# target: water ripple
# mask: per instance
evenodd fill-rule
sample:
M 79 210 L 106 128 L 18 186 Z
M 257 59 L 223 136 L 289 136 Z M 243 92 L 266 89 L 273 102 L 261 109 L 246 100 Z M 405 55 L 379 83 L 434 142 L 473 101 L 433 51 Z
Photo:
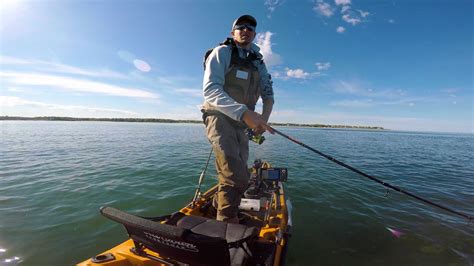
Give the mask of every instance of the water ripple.
M 98 210 L 100 206 L 112 206 L 134 213 L 150 216 L 167 214 L 183 206 L 193 195 L 199 175 L 209 152 L 209 145 L 202 125 L 182 125 L 135 123 L 67 122 L 2 122 L 2 137 L 0 141 L 0 248 L 8 251 L 0 254 L 0 260 L 21 257 L 21 265 L 70 265 L 87 258 L 125 239 L 126 235 L 120 226 L 100 216 Z M 378 184 L 338 166 L 278 136 L 269 136 L 262 146 L 251 144 L 250 157 L 270 160 L 275 167 L 287 167 L 290 171 L 287 192 L 293 203 L 294 229 L 288 260 L 289 265 L 314 265 L 314 254 L 318 254 L 318 262 L 322 265 L 449 265 L 473 264 L 474 230 L 465 220 L 421 203 L 395 192 L 386 195 L 386 189 Z M 470 135 L 332 130 L 282 127 L 280 130 L 327 154 L 392 184 L 429 199 L 467 213 L 474 214 L 474 137 Z M 206 187 L 216 183 L 212 162 L 204 183 Z M 395 228 L 405 233 L 401 238 L 395 239 L 385 227 Z M 66 245 L 72 252 L 55 254 L 49 251 L 63 249 Z

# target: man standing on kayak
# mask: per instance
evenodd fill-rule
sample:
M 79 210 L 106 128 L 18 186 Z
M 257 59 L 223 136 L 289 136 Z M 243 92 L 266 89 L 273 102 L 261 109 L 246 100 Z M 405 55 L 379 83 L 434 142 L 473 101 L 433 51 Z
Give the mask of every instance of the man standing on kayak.
M 216 167 L 218 175 L 218 190 L 213 204 L 217 211 L 217 220 L 233 223 L 238 223 L 238 208 L 242 196 L 248 185 L 249 177 L 247 162 L 249 154 L 248 137 L 244 130 L 248 127 L 252 129 L 256 135 L 261 134 L 267 130 L 271 133 L 271 129 L 266 125 L 272 111 L 274 101 L 272 83 L 271 78 L 267 70 L 258 46 L 253 43 L 256 33 L 257 20 L 249 15 L 242 15 L 233 22 L 231 34 L 232 38 L 212 50 L 205 60 L 205 68 L 203 82 L 203 88 L 204 102 L 202 107 L 203 117 L 207 132 L 207 136 L 213 147 L 216 159 Z M 255 106 L 259 97 L 262 97 L 263 107 L 262 114 L 255 112 Z

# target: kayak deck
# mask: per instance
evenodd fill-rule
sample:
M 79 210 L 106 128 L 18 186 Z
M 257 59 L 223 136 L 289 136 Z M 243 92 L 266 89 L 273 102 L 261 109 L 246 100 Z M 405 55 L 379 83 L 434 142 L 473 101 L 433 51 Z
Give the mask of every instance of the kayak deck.
M 283 179 L 274 177 L 274 172 L 267 171 L 270 165 L 266 163 L 261 163 L 251 169 L 251 184 L 242 200 L 239 213 L 239 224 L 230 224 L 215 220 L 216 211 L 212 204 L 213 198 L 217 191 L 217 185 L 213 187 L 189 204 L 177 212 L 161 217 L 146 218 L 133 215 L 109 207 L 101 208 L 101 213 L 108 218 L 124 225 L 129 235 L 130 239 L 98 255 L 78 264 L 82 266 L 89 265 L 230 265 L 238 264 L 243 265 L 283 265 L 291 227 L 291 203 L 286 197 L 283 186 Z

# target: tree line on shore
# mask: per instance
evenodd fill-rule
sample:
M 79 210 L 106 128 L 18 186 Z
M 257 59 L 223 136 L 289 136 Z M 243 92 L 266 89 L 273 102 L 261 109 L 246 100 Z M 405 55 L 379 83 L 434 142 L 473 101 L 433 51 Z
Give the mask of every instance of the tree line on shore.
M 50 116 L 30 117 L 8 116 L 0 116 L 0 120 L 17 120 L 50 121 L 93 121 L 116 122 L 135 122 L 158 123 L 191 123 L 196 124 L 203 122 L 200 120 L 177 120 L 173 119 L 151 118 L 86 118 L 66 117 Z M 375 126 L 342 125 L 311 124 L 285 123 L 275 123 L 273 122 L 268 125 L 275 126 L 302 127 L 327 128 L 337 128 L 360 129 L 383 130 L 385 129 L 383 127 Z

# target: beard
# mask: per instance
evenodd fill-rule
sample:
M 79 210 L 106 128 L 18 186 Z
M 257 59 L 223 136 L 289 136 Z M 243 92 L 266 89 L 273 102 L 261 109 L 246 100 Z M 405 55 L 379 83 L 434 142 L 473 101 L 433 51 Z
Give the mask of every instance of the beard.
M 234 38 L 234 41 L 240 46 L 244 47 L 249 46 L 252 42 L 253 40 L 254 39 L 248 36 L 245 38 L 241 38 L 243 37 L 238 38 Z

